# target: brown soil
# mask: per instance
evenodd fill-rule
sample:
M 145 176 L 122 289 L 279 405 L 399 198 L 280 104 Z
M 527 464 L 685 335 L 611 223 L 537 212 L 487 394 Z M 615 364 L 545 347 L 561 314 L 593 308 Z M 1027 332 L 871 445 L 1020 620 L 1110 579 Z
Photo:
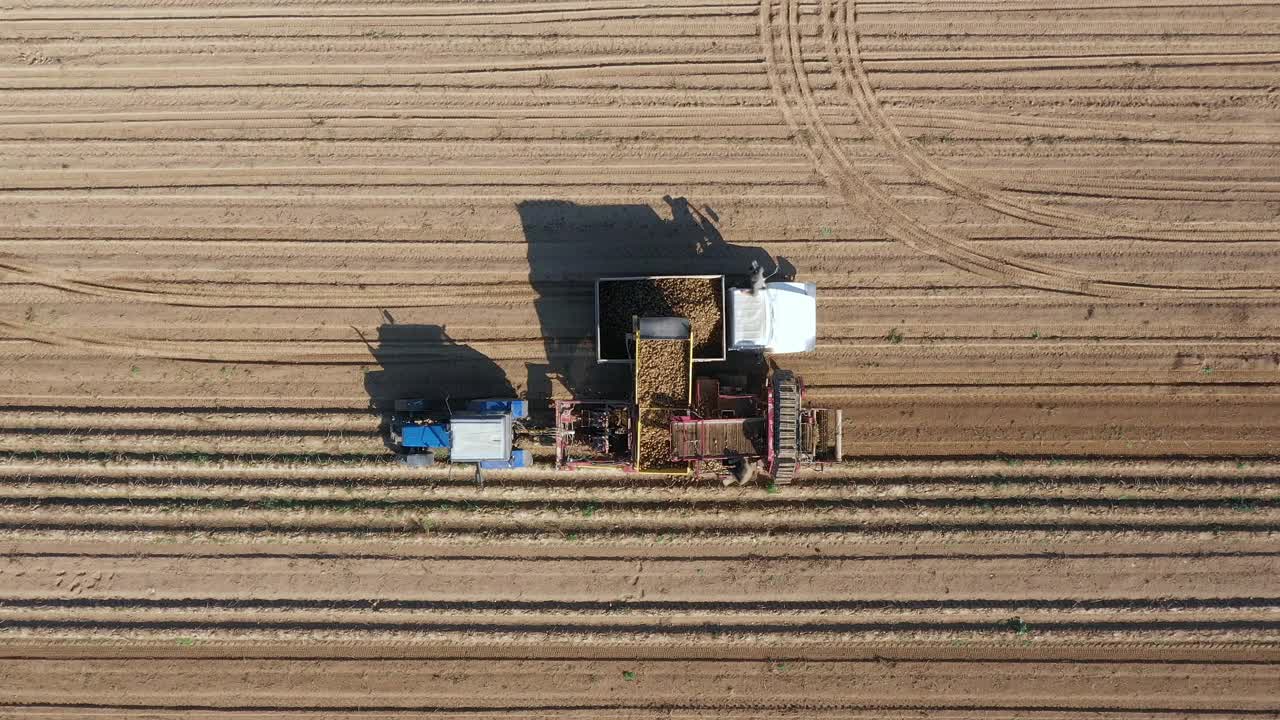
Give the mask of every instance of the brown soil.
M 691 377 L 688 341 L 664 340 L 642 340 L 637 343 L 635 402 L 642 407 L 685 408 L 689 406 Z
M 690 320 L 695 358 L 718 358 L 723 356 L 724 326 L 723 296 L 720 280 L 688 278 L 665 278 L 652 280 L 627 280 L 604 282 L 600 284 L 601 338 L 603 357 L 610 359 L 627 359 L 626 334 L 632 332 L 632 317 L 678 317 Z
M 412 473 L 398 469 L 245 465 L 1 462 L 0 536 L 7 558 L 0 566 L 0 701 L 16 713 L 30 705 L 51 716 L 77 717 L 86 703 L 124 713 L 140 704 L 208 708 L 430 708 L 489 707 L 515 717 L 544 706 L 592 702 L 591 716 L 663 717 L 678 707 L 759 714 L 761 707 L 837 717 L 853 691 L 859 706 L 904 707 L 923 717 L 979 717 L 992 706 L 1086 708 L 1134 717 L 1168 708 L 1234 711 L 1274 708 L 1273 680 L 1280 644 L 1269 599 L 1280 592 L 1275 573 L 1259 572 L 1275 555 L 1276 493 L 1274 467 L 1235 469 L 1234 463 L 1111 467 L 1051 465 L 852 466 L 845 479 L 815 479 L 773 495 L 758 488 L 670 487 L 661 479 L 563 474 L 493 479 L 482 494 L 466 478 Z M 1204 687 L 1182 696 L 1166 681 L 1170 668 Z M 921 698 L 910 682 L 926 682 L 955 696 Z M 629 697 L 633 682 L 652 684 L 639 711 Z M 504 687 L 501 704 L 492 702 L 494 682 Z
M 1219 719 L 1270 715 L 1274 702 L 1275 651 L 1250 647 L 1227 654 L 1215 649 L 1175 651 L 1161 648 L 1058 650 L 1068 661 L 1034 648 L 939 647 L 940 643 L 917 643 L 910 648 L 831 643 L 816 651 L 803 645 L 691 648 L 683 641 L 656 650 L 588 645 L 565 649 L 547 641 L 474 641 L 449 647 L 386 645 L 364 639 L 335 652 L 283 642 L 225 645 L 197 636 L 121 657 L 102 657 L 102 650 L 18 646 L 0 662 L 0 670 L 10 681 L 3 692 L 14 715 L 80 719 L 91 703 L 97 715 L 114 710 L 125 716 L 144 706 L 149 717 L 183 717 L 198 706 L 201 718 L 253 708 L 253 717 L 362 717 L 371 714 L 461 718 L 492 717 L 627 718 L 714 717 L 745 720 L 775 713 L 824 720 L 868 720 L 891 717 L 973 720 L 992 717 L 992 706 L 1008 710 L 1008 717 L 1097 717 L 1153 720 L 1178 715 Z M 930 687 L 927 694 L 903 688 Z
M 325 3 L 42 0 L 5 6 L 0 89 L 0 715 L 20 717 L 365 717 L 750 718 L 1239 718 L 1277 715 L 1278 613 L 1280 326 L 1280 109 L 1276 94 L 1278 3 L 1049 3 L 661 2 Z M 820 287 L 818 351 L 775 359 L 804 377 L 810 403 L 845 409 L 848 465 L 806 475 L 777 494 L 658 475 L 494 473 L 484 491 L 446 467 L 418 474 L 389 464 L 370 405 L 404 389 L 461 399 L 508 393 L 568 397 L 596 379 L 591 283 L 613 275 L 741 273 L 768 254 Z M 719 331 L 694 317 L 701 344 Z
M 1274 678 L 1280 652 L 1265 615 L 1205 596 L 1206 582 L 1232 588 L 1238 598 L 1274 596 L 1275 574 L 1256 571 L 1265 543 L 1154 538 L 1125 541 L 1059 541 L 1051 554 L 1031 552 L 1022 543 L 825 543 L 821 550 L 727 540 L 693 545 L 618 545 L 563 541 L 533 544 L 412 542 L 141 543 L 124 540 L 21 541 L 7 545 L 0 699 L 13 714 L 79 718 L 90 703 L 97 713 L 176 715 L 236 710 L 353 713 L 435 710 L 518 718 L 559 706 L 567 717 L 668 717 L 681 711 L 744 719 L 775 711 L 822 718 L 881 718 L 887 710 L 928 718 L 988 718 L 993 705 L 1015 713 L 1160 718 L 1177 712 L 1221 718 L 1274 711 Z M 1232 624 L 1248 627 L 1246 643 L 1233 645 Z M 93 629 L 93 644 L 66 641 Z

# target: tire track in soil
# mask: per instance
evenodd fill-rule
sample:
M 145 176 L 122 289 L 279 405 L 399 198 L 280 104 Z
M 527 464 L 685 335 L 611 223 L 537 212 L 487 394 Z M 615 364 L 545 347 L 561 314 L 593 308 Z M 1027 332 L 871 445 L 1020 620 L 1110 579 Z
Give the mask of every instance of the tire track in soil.
M 317 345 L 315 341 L 264 342 L 258 338 L 230 342 L 204 339 L 156 341 L 134 337 L 122 340 L 119 335 L 81 331 L 73 333 L 55 331 L 44 325 L 27 321 L 0 319 L 0 328 L 9 331 L 14 338 L 71 351 L 139 358 L 147 358 L 198 362 L 273 365 L 343 365 L 364 366 L 382 362 L 433 358 L 433 352 L 429 347 L 381 345 L 375 357 L 365 336 L 353 326 L 351 339 L 339 339 L 324 344 L 349 346 L 354 350 L 330 349 L 324 345 L 312 350 L 298 349 L 303 344 Z M 507 340 L 501 339 L 486 341 L 540 348 L 543 340 L 518 338 Z M 422 307 L 423 302 L 410 300 L 406 307 Z M 216 350 L 202 349 L 214 344 L 222 346 Z M 382 310 L 394 305 L 373 305 Z M 456 305 L 440 300 L 439 305 Z M 308 304 L 289 307 L 314 307 Z M 258 304 L 241 307 L 264 307 Z M 336 305 L 315 305 L 332 308 Z
M 1061 292 L 1110 297 L 1178 297 L 1229 298 L 1274 297 L 1277 288 L 1245 287 L 1223 288 L 1165 285 L 1093 277 L 1059 267 L 1020 260 L 975 247 L 963 238 L 931 229 L 911 217 L 869 177 L 853 166 L 822 118 L 802 58 L 799 0 L 763 0 L 760 6 L 760 32 L 766 60 L 765 65 L 778 107 L 817 169 L 850 205 L 876 218 L 887 232 L 910 246 L 966 270 L 1000 282 Z
M 241 348 L 199 351 L 200 343 L 180 342 L 155 342 L 137 339 L 121 340 L 115 335 L 80 332 L 75 334 L 56 332 L 36 323 L 0 319 L 0 327 L 16 336 L 39 344 L 100 355 L 213 363 L 231 363 L 281 365 L 332 365 L 337 364 L 360 365 L 374 364 L 378 361 L 367 350 L 345 353 L 322 350 L 308 353 L 296 351 L 256 350 L 252 348 Z M 360 342 L 356 340 L 350 344 L 356 345 Z
M 911 167 L 919 179 L 975 203 L 1004 214 L 1044 226 L 1098 236 L 1115 236 L 1186 242 L 1235 241 L 1252 234 L 1249 228 L 1220 229 L 1212 227 L 1188 228 L 1185 224 L 1145 222 L 1078 212 L 1027 201 L 1012 193 L 1001 192 L 978 181 L 966 181 L 938 164 L 902 133 L 895 123 L 890 119 L 879 101 L 861 55 L 857 17 L 858 0 L 821 0 L 822 33 L 831 65 L 840 71 L 833 73 L 860 121 L 879 142 L 894 150 L 896 159 Z M 1269 225 L 1256 228 L 1252 233 L 1265 233 L 1274 239 L 1280 231 L 1280 226 Z M 1038 181 L 1030 175 L 1018 178 L 1019 183 L 1033 184 Z M 1275 54 L 1265 54 L 1274 60 Z
M 74 294 L 138 302 L 166 304 L 176 306 L 229 309 L 270 308 L 352 308 L 391 309 L 425 307 L 453 304 L 444 299 L 415 299 L 402 292 L 382 291 L 364 291 L 357 293 L 315 293 L 305 294 L 293 292 L 283 296 L 277 293 L 258 297 L 242 294 L 209 294 L 157 289 L 142 289 L 119 284 L 79 280 L 67 274 L 5 261 L 0 263 L 0 269 L 31 283 Z M 32 331 L 31 324 L 18 321 L 7 320 L 3 323 L 10 328 Z
M 1183 294 L 1189 292 L 1219 297 L 1253 296 L 1255 292 L 1270 292 L 1257 288 L 1232 288 L 1223 294 L 1211 288 L 1165 287 L 1093 279 L 1049 266 L 1011 261 L 975 250 L 957 238 L 939 238 L 918 223 L 913 229 L 906 226 L 917 247 L 929 247 L 956 261 L 958 251 L 962 257 L 959 266 L 1023 284 L 1070 292 L 1117 295 L 1145 295 L 1149 291 Z M 335 303 L 350 307 L 406 307 L 403 293 L 385 296 L 366 293 L 355 295 L 290 296 L 253 299 L 240 295 L 181 293 L 169 290 L 143 290 L 126 286 L 89 282 L 17 265 L 0 266 L 37 283 L 75 293 L 195 307 L 319 307 Z M 943 170 L 920 155 L 908 156 L 901 151 L 915 149 L 883 115 L 861 64 L 857 46 L 856 7 L 851 2 L 843 5 L 845 20 L 840 21 L 840 7 L 826 0 L 821 9 L 824 36 L 830 58 L 839 58 L 838 84 L 852 97 L 864 124 L 878 140 L 896 148 L 907 159 L 935 174 Z M 829 133 L 814 104 L 802 64 L 799 31 L 793 27 L 785 35 L 797 85 L 801 91 L 798 106 L 804 110 L 809 124 L 826 147 L 809 147 L 811 157 L 838 155 L 843 161 L 843 151 Z M 151 350 L 155 356 L 176 359 L 222 360 L 226 357 Z M 798 23 L 798 4 L 783 4 L 780 14 L 785 26 Z M 929 180 L 963 195 L 964 182 L 950 177 Z M 794 129 L 798 129 L 785 92 L 779 96 L 779 105 Z M 880 193 L 867 193 L 882 205 L 891 205 L 893 200 Z M 776 95 L 780 89 L 776 69 L 769 70 Z M 845 162 L 838 162 L 838 171 L 858 172 Z M 771 24 L 773 1 L 761 6 L 768 9 L 766 25 Z M 874 181 L 864 177 L 860 189 L 867 191 Z M 1081 231 L 1097 234 L 1099 228 L 1080 226 Z M 60 342 L 76 344 L 76 338 L 61 338 Z M 773 57 L 766 42 L 766 60 Z

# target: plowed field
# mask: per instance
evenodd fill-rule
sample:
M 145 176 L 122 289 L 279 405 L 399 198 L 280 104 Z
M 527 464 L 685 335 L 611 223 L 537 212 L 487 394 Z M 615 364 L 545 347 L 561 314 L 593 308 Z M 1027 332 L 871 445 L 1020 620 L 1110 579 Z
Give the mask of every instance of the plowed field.
M 0 8 L 0 717 L 910 718 L 1239 718 L 1280 716 L 1280 186 L 1280 4 L 1261 1 L 547 0 L 538 2 L 24 0 Z M 627 369 L 594 363 L 592 283 L 597 276 L 746 273 L 752 260 L 819 287 L 819 350 L 775 360 L 806 378 L 809 402 L 844 409 L 846 462 L 777 492 L 612 475 L 515 473 L 476 489 L 462 470 L 407 471 L 389 463 L 377 413 L 395 398 L 626 396 Z

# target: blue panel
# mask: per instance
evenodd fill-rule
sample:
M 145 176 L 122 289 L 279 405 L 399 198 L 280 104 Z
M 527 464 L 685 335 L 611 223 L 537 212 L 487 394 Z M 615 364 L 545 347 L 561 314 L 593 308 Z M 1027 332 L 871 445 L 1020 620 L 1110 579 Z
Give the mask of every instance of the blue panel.
M 473 412 L 489 414 L 511 414 L 514 419 L 522 419 L 527 417 L 527 401 L 512 399 L 480 399 L 467 402 L 467 409 Z
M 528 450 L 516 449 L 512 451 L 511 463 L 513 468 L 527 468 L 532 466 L 532 455 Z
M 431 425 L 414 425 L 404 425 L 401 431 L 403 446 L 413 448 L 449 448 L 451 444 L 450 432 L 446 426 L 437 424 Z
M 531 467 L 532 463 L 532 457 L 528 450 L 516 449 L 508 460 L 488 460 L 477 463 L 481 469 L 488 470 L 496 470 L 513 469 Z

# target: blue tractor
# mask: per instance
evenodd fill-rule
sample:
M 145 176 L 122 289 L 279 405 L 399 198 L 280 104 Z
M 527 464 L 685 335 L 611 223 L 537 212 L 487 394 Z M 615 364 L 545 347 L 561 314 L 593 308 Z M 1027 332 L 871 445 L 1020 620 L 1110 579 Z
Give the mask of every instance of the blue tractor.
M 437 451 L 446 455 L 449 463 L 475 463 L 477 471 L 531 467 L 532 458 L 528 451 L 513 447 L 519 421 L 528 417 L 527 401 L 511 399 L 486 399 L 469 401 L 463 410 L 431 412 L 424 399 L 397 400 L 389 429 L 391 439 L 404 462 L 411 467 L 430 467 L 435 463 Z

